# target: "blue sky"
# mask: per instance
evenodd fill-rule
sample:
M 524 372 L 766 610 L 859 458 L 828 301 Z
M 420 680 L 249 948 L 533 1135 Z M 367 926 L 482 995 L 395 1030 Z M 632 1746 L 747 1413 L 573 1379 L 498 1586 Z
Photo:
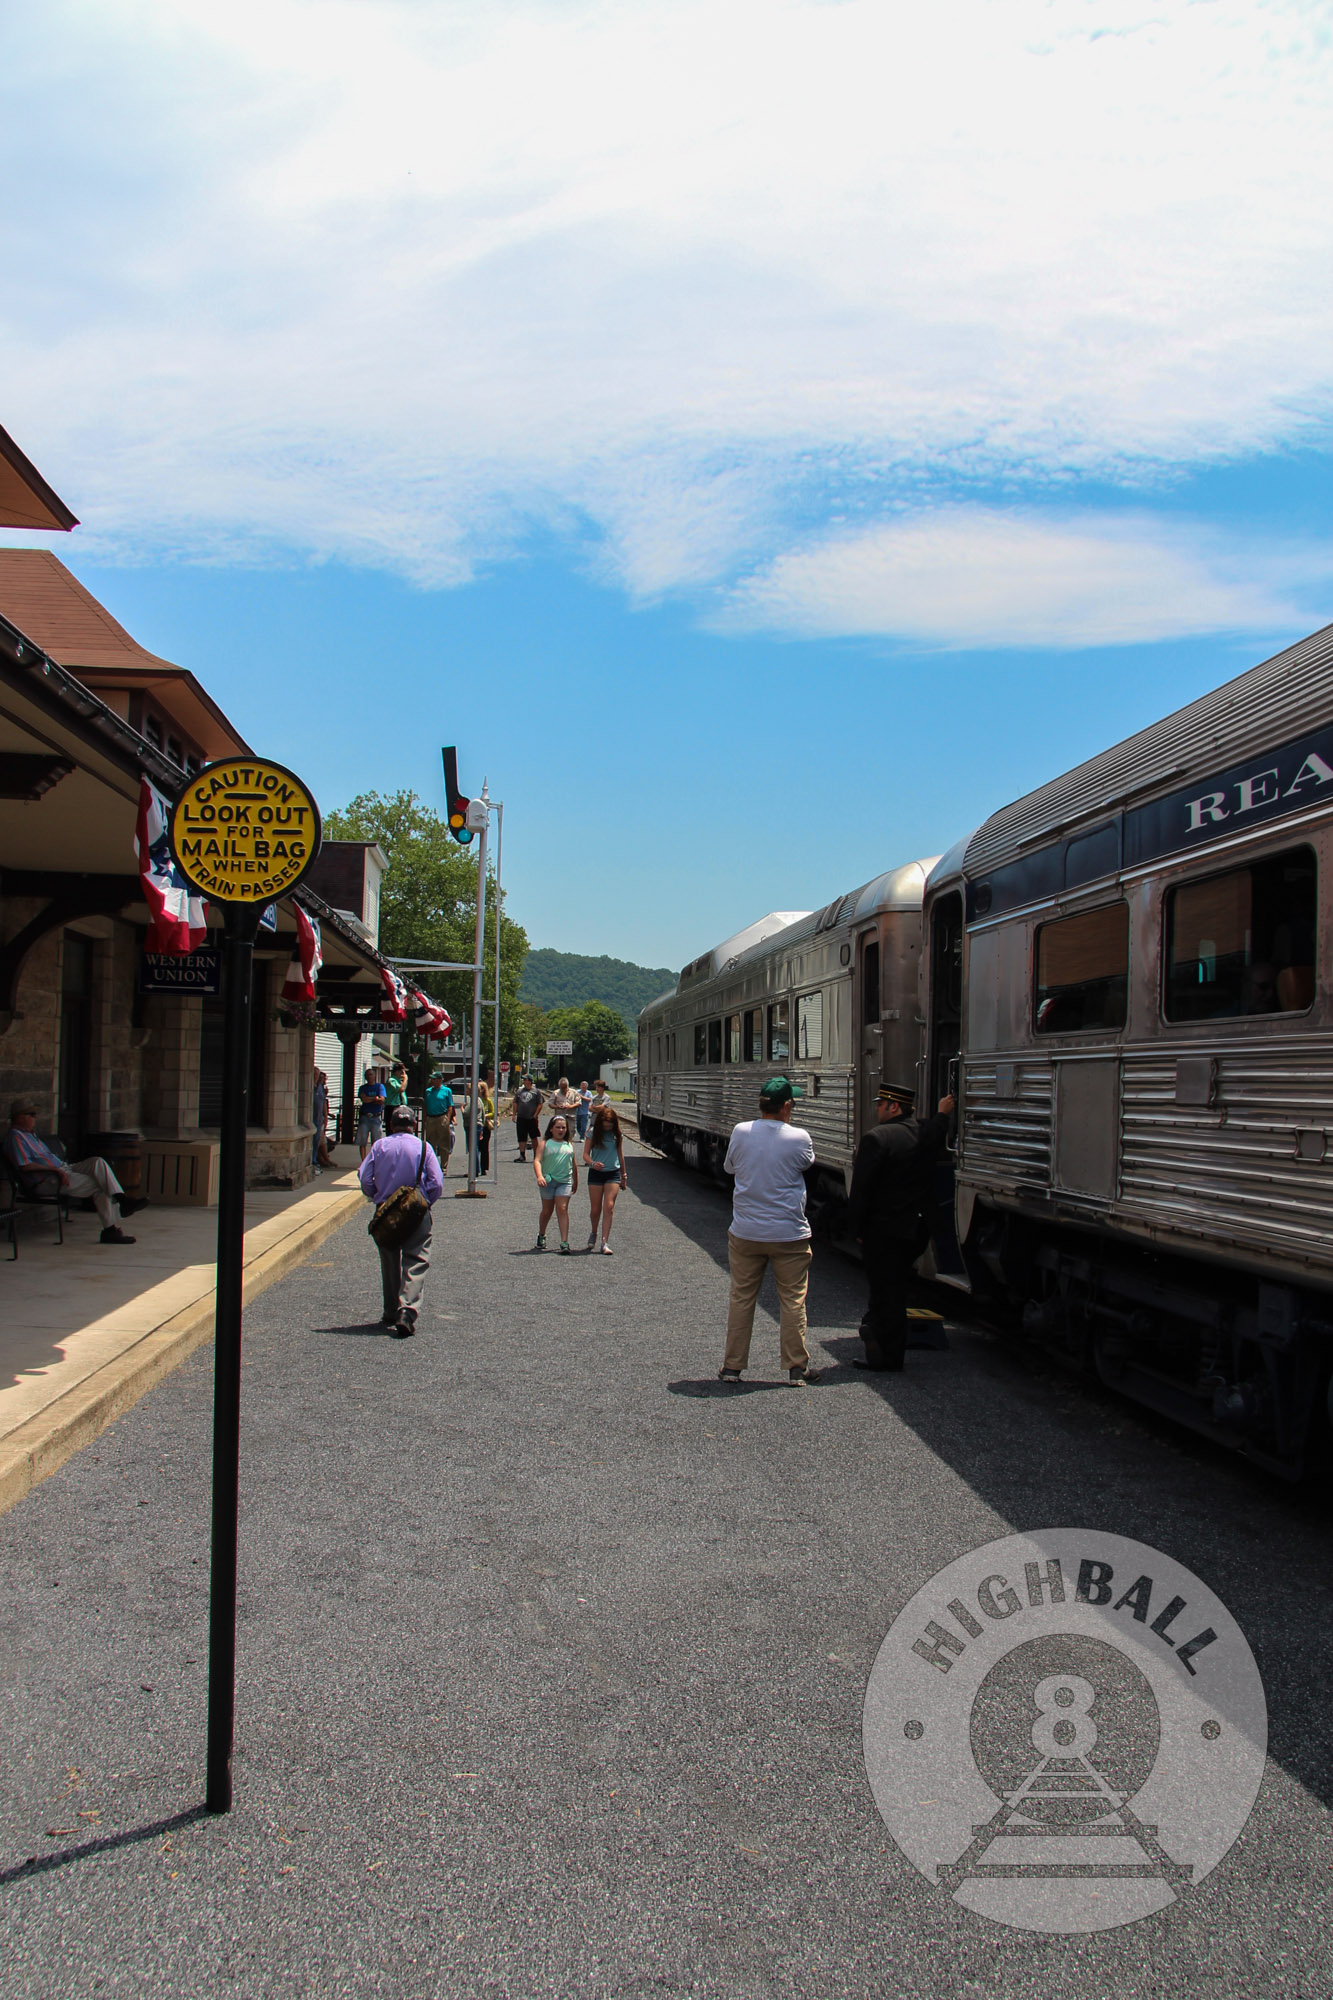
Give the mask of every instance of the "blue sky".
M 534 943 L 676 964 L 770 907 L 810 907 L 897 860 L 941 849 L 991 809 L 1333 617 L 1330 487 L 1333 43 L 1327 7 L 1294 0 L 941 0 L 928 11 L 899 0 L 470 0 L 233 0 L 55 0 L 7 20 L 0 88 L 6 188 L 0 340 L 5 423 L 84 521 L 58 552 L 145 644 L 195 669 L 256 744 L 300 769 L 325 805 L 405 783 L 438 800 L 440 743 L 458 741 L 463 778 L 507 799 L 506 885 Z

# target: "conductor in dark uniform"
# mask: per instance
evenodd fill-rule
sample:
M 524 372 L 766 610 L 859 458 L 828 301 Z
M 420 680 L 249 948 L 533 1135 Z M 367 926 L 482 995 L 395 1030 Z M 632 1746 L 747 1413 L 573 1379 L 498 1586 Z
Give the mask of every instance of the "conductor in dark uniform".
M 941 1099 L 937 1116 L 920 1122 L 914 1115 L 915 1093 L 909 1088 L 883 1084 L 877 1094 L 877 1125 L 862 1138 L 855 1158 L 849 1204 L 851 1230 L 861 1245 L 869 1286 L 869 1308 L 862 1325 L 867 1358 L 856 1365 L 878 1372 L 903 1369 L 908 1330 L 907 1299 L 913 1266 L 929 1242 L 935 1161 L 944 1153 L 953 1096 Z

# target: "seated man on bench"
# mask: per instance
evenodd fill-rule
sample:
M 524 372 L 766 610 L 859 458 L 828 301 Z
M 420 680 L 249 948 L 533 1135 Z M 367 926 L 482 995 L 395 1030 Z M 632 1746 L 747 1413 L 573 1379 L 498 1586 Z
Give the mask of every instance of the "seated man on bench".
M 76 1163 L 65 1163 L 36 1134 L 36 1102 L 30 1097 L 19 1097 L 10 1104 L 10 1130 L 4 1142 L 5 1154 L 22 1181 L 31 1174 L 33 1193 L 40 1199 L 43 1178 L 58 1173 L 60 1188 L 73 1199 L 91 1198 L 102 1223 L 100 1241 L 105 1244 L 132 1244 L 136 1239 L 119 1228 L 114 1203 L 124 1218 L 147 1204 L 143 1200 L 126 1197 L 108 1163 L 98 1155 Z

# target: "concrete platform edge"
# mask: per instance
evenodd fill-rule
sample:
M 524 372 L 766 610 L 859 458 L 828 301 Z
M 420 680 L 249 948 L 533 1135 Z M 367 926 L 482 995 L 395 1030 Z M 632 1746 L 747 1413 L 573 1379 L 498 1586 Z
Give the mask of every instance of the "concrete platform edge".
M 0 1515 L 9 1510 L 120 1417 L 212 1335 L 215 1295 L 212 1291 L 138 1338 L 130 1347 L 15 1430 L 0 1445 Z M 244 1299 L 247 1304 L 290 1271 L 367 1203 L 358 1189 L 322 1198 L 319 1210 L 244 1267 Z

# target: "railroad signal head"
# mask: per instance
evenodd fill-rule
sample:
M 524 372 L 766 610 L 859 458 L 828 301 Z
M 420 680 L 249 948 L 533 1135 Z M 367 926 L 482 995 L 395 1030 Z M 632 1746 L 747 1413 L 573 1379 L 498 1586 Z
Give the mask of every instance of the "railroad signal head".
M 456 748 L 451 746 L 442 750 L 449 828 L 452 835 L 460 844 L 469 844 L 473 838 L 473 831 L 468 824 L 468 811 L 471 801 L 460 792 L 457 779 Z

